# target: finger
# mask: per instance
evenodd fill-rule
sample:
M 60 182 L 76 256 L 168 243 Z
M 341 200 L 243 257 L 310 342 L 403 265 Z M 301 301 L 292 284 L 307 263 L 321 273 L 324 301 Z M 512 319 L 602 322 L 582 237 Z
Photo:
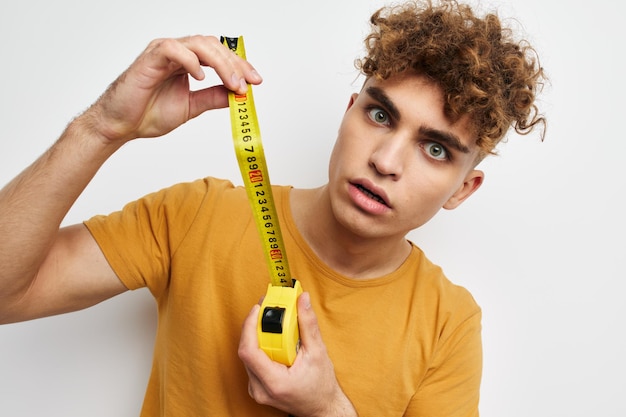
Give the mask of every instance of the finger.
M 210 36 L 192 36 L 182 40 L 186 47 L 196 54 L 201 64 L 212 67 L 228 89 L 242 94 L 247 91 L 247 83 L 254 84 L 258 84 L 262 82 L 262 78 L 251 64 L 240 57 L 220 42 L 216 37 Z
M 242 332 L 239 345 L 239 349 L 247 352 L 253 348 L 258 347 L 258 338 L 256 334 L 256 328 L 260 305 L 255 304 L 251 309 L 248 315 L 245 319 L 242 326 Z
M 269 375 L 282 375 L 288 368 L 284 365 L 278 363 L 271 360 L 268 356 L 259 346 L 257 331 L 257 322 L 260 309 L 260 305 L 255 304 L 246 318 L 243 325 L 238 351 L 238 355 L 250 373 L 256 375 L 262 382 L 266 382 L 263 377 Z
M 260 304 L 255 304 L 244 321 L 238 351 L 240 358 L 244 363 L 254 374 L 259 375 L 263 367 L 263 366 L 258 363 L 271 362 L 269 358 L 259 347 L 257 331 L 257 325 L 260 308 Z
M 172 74 L 180 71 L 181 68 L 195 79 L 200 80 L 204 79 L 205 75 L 198 56 L 177 39 L 156 39 L 149 44 L 147 51 L 146 58 L 154 61 L 157 68 L 161 70 L 165 69 Z
M 248 388 L 248 392 L 251 398 L 258 402 L 263 400 L 267 397 L 266 392 L 263 386 L 258 378 L 246 368 L 248 375 L 249 379 Z

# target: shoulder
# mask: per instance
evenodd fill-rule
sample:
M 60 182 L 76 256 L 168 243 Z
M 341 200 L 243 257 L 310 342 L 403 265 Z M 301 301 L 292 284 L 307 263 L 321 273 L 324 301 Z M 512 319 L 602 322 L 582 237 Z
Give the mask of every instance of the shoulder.
M 93 234 L 98 238 L 102 235 L 110 236 L 121 231 L 131 232 L 151 228 L 159 228 L 175 226 L 179 228 L 185 228 L 196 219 L 199 212 L 204 211 L 207 205 L 219 200 L 219 196 L 237 188 L 229 181 L 211 177 L 178 183 L 145 195 L 124 205 L 123 209 L 104 215 L 96 215 L 84 222 Z
M 413 245 L 413 258 L 415 286 L 415 292 L 419 304 L 428 309 L 430 314 L 435 314 L 444 323 L 451 325 L 459 325 L 464 321 L 471 318 L 480 320 L 481 311 L 480 307 L 471 293 L 468 289 L 451 281 L 446 275 L 441 267 L 428 259 L 421 249 Z
M 189 198 L 196 198 L 203 199 L 209 196 L 222 194 L 236 188 L 231 181 L 213 177 L 205 177 L 194 181 L 178 183 L 148 195 L 143 198 L 174 199 L 183 198 L 187 200 Z

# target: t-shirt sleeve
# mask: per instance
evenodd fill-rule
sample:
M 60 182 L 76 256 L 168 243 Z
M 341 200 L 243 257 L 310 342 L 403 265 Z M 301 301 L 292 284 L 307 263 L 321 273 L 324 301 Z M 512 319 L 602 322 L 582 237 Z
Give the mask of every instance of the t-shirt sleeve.
M 479 417 L 478 407 L 482 368 L 481 311 L 469 293 L 461 289 L 458 301 L 460 306 L 454 314 L 457 318 L 451 320 L 442 333 L 436 350 L 430 362 L 426 373 L 418 391 L 412 399 L 405 415 L 409 417 Z
M 132 290 L 147 286 L 156 298 L 168 287 L 170 266 L 172 257 L 188 231 L 209 191 L 209 179 L 204 179 L 188 183 L 179 184 L 148 195 L 125 206 L 122 210 L 106 215 L 98 215 L 84 222 L 101 249 L 110 265 L 126 287 Z

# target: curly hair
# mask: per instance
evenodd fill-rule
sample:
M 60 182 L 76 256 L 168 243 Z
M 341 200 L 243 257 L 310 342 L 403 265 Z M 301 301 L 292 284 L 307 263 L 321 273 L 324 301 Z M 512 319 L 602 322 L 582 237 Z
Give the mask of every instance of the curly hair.
M 441 87 L 444 93 L 444 111 L 453 121 L 469 113 L 477 138 L 476 142 L 481 152 L 481 158 L 488 154 L 493 154 L 496 146 L 505 136 L 511 126 L 520 134 L 528 134 L 539 124 L 543 126 L 541 140 L 545 134 L 545 118 L 539 114 L 535 99 L 545 80 L 544 70 L 539 65 L 536 51 L 525 41 L 514 41 L 511 29 L 501 27 L 500 19 L 494 14 L 487 14 L 483 19 L 476 16 L 470 6 L 458 4 L 456 0 L 443 0 L 436 6 L 429 0 L 416 0 L 401 5 L 384 7 L 375 12 L 370 19 L 372 31 L 365 39 L 367 55 L 356 61 L 356 66 L 365 76 L 386 79 L 410 70 L 425 75 Z

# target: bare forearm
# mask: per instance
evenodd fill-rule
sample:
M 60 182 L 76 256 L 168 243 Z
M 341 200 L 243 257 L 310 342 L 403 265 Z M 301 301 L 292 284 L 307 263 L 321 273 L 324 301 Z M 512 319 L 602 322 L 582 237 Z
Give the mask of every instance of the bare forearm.
M 54 241 L 61 223 L 70 208 L 103 163 L 117 148 L 91 133 L 88 121 L 90 115 L 83 115 L 71 123 L 58 141 L 37 160 L 0 191 L 0 281 L 0 299 L 18 295 L 27 288 Z

